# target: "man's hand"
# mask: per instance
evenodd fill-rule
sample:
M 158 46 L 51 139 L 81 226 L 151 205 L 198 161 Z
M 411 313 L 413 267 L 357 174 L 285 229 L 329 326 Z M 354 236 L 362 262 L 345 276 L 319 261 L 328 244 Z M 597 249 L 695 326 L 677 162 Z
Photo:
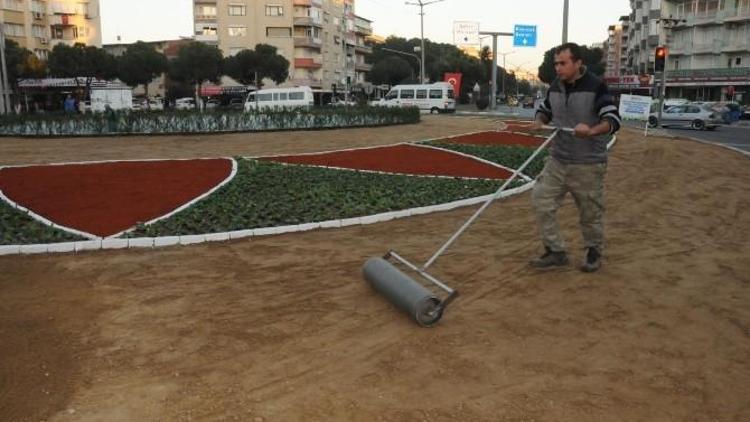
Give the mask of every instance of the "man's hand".
M 583 123 L 578 123 L 574 128 L 574 136 L 580 138 L 587 138 L 593 136 L 592 129 L 587 125 Z

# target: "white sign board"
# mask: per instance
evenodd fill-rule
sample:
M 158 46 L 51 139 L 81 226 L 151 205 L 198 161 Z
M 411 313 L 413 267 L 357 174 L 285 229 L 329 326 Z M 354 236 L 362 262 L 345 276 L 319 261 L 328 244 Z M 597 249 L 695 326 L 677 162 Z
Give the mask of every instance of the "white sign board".
M 454 30 L 453 28 L 454 44 L 458 47 L 480 47 L 479 32 L 479 22 L 469 21 L 454 21 Z
M 619 110 L 620 118 L 628 120 L 643 120 L 647 121 L 649 117 L 652 101 L 652 97 L 622 94 L 620 98 Z

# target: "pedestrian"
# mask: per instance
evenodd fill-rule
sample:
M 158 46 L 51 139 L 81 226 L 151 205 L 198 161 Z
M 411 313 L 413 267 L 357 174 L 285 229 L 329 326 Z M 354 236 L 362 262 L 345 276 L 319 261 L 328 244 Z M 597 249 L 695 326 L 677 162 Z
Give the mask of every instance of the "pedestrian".
M 551 268 L 568 265 L 566 247 L 557 222 L 556 213 L 568 191 L 572 194 L 579 212 L 580 222 L 586 253 L 580 269 L 585 272 L 594 272 L 600 268 L 603 249 L 604 180 L 607 168 L 607 141 L 620 127 L 621 121 L 612 97 L 603 81 L 592 73 L 583 65 L 581 48 L 576 43 L 566 43 L 554 48 L 554 66 L 558 77 L 551 84 L 544 102 L 539 105 L 532 129 L 539 130 L 547 124 L 562 128 L 574 128 L 573 133 L 559 131 L 553 140 L 549 156 L 533 190 L 532 199 L 538 227 L 545 251 L 542 256 L 529 262 L 532 267 L 540 269 Z
M 71 94 L 68 94 L 63 104 L 65 113 L 75 113 L 76 111 L 76 104 L 75 100 L 72 96 Z

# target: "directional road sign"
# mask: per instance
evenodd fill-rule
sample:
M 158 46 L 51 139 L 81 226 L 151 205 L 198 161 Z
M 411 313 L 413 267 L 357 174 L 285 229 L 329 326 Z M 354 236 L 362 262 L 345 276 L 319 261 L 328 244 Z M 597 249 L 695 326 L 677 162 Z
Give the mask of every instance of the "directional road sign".
M 514 25 L 513 42 L 513 47 L 536 47 L 537 41 L 537 25 Z

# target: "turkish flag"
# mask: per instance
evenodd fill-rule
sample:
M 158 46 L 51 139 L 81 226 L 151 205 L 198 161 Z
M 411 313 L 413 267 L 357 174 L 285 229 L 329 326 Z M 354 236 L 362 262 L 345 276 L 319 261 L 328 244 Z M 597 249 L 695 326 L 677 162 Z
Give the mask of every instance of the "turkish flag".
M 444 73 L 444 81 L 449 83 L 453 86 L 454 92 L 454 98 L 458 98 L 460 95 L 461 84 L 462 78 L 462 73 Z

